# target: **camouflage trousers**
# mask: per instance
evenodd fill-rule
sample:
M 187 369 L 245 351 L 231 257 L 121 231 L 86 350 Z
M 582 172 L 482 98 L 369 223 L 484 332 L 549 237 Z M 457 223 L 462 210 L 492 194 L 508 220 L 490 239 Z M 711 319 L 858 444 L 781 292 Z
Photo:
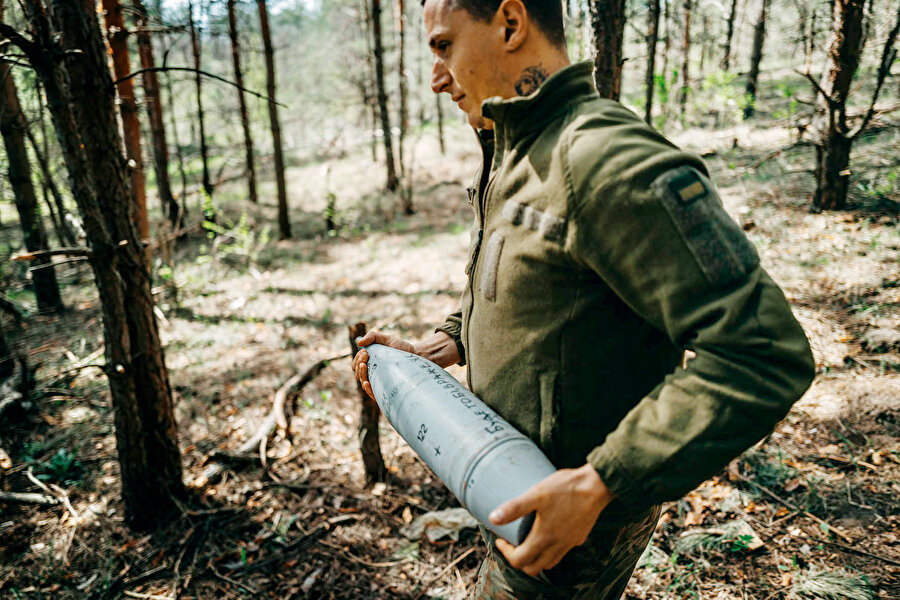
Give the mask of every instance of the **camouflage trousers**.
M 472 600 L 618 600 L 624 591 L 638 560 L 649 542 L 660 514 L 660 507 L 656 506 L 629 522 L 607 522 L 601 517 L 584 545 L 573 548 L 558 565 L 533 577 L 511 566 L 495 546 L 495 536 L 484 528 L 480 528 L 489 550 L 488 556 L 481 565 L 474 590 L 467 596 Z

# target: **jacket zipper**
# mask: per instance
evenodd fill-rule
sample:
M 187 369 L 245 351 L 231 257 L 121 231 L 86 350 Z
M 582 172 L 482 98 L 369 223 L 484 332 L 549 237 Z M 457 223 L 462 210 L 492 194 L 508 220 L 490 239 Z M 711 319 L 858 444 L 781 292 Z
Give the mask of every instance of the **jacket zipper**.
M 469 332 L 472 315 L 474 311 L 475 297 L 474 282 L 476 269 L 484 234 L 485 227 L 486 205 L 489 190 L 500 169 L 499 163 L 497 169 L 492 173 L 489 172 L 489 177 L 483 189 L 479 190 L 478 206 L 479 212 L 479 228 L 476 243 L 471 262 L 468 275 L 470 296 L 470 302 L 468 314 L 465 320 L 466 329 L 465 334 L 465 339 L 468 344 L 470 339 Z M 469 390 L 472 386 L 471 375 L 471 362 L 466 371 L 466 377 Z M 495 131 L 494 151 L 491 158 L 491 166 L 497 155 L 497 139 Z

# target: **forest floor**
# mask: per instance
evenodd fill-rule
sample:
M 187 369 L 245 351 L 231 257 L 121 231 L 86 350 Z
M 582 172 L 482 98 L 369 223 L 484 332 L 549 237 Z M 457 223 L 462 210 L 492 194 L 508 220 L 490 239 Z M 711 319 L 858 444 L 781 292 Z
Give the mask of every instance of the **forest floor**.
M 265 469 L 255 449 L 248 459 L 226 461 L 265 422 L 275 391 L 294 374 L 349 351 L 348 326 L 362 321 L 409 340 L 424 337 L 454 309 L 463 286 L 470 213 L 464 190 L 479 160 L 471 133 L 455 125 L 445 155 L 439 154 L 432 130 L 413 140 L 415 216 L 401 216 L 396 198 L 382 193 L 383 169 L 362 152 L 289 169 L 295 239 L 278 243 L 258 234 L 264 223 L 275 223 L 274 186 L 263 187 L 260 207 L 242 204 L 242 181 L 223 186 L 216 199 L 231 221 L 215 243 L 198 234 L 174 248 L 175 268 L 161 280 L 158 315 L 175 396 L 185 476 L 193 494 L 183 516 L 154 534 L 135 534 L 124 525 L 108 391 L 100 370 L 80 367 L 102 361 L 102 336 L 97 296 L 83 262 L 59 268 L 69 311 L 58 317 L 29 316 L 12 338 L 37 369 L 39 397 L 30 413 L 4 426 L 0 443 L 12 459 L 0 471 L 0 489 L 39 493 L 28 472 L 67 494 L 70 506 L 0 505 L 0 598 L 464 598 L 486 549 L 475 529 L 464 529 L 457 540 L 407 539 L 400 531 L 417 516 L 459 504 L 383 420 L 381 446 L 392 480 L 367 488 L 356 437 L 360 402 L 347 357 L 336 359 L 298 393 L 291 394 L 289 427 L 277 429 L 265 448 Z M 818 372 L 814 385 L 773 434 L 687 497 L 667 504 L 658 529 L 627 590 L 628 599 L 775 600 L 793 598 L 900 599 L 900 235 L 897 182 L 900 127 L 886 127 L 858 142 L 854 162 L 853 210 L 811 214 L 813 149 L 794 145 L 772 116 L 761 115 L 757 122 L 723 131 L 673 131 L 675 142 L 704 154 L 727 208 L 757 245 L 765 267 L 783 288 L 813 344 Z M 325 235 L 323 214 L 329 192 L 336 196 L 337 235 Z M 27 290 L 8 292 L 24 307 L 33 301 Z M 19 235 L 4 217 L 3 240 Z

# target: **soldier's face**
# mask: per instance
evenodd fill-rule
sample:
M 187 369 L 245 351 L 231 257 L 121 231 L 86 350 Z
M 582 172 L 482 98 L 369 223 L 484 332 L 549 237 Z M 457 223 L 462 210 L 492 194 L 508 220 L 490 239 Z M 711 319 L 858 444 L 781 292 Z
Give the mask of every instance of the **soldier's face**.
M 477 19 L 464 9 L 458 8 L 453 0 L 426 0 L 424 8 L 425 31 L 434 56 L 431 85 L 433 91 L 438 94 L 446 92 L 466 115 L 471 125 L 480 128 L 490 126 L 490 122 L 482 116 L 481 105 L 484 100 L 498 94 L 499 63 L 503 54 L 503 26 L 498 27 L 494 20 L 486 22 Z

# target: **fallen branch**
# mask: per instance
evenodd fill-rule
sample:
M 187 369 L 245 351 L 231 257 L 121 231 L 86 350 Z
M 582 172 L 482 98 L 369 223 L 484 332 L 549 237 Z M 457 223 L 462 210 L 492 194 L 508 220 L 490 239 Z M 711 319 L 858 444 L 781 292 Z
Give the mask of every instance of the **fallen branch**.
M 60 255 L 74 257 L 88 257 L 92 256 L 92 251 L 90 248 L 76 247 L 70 248 L 62 248 L 36 251 L 32 252 L 19 253 L 10 257 L 10 261 L 31 261 Z
M 422 591 L 412 600 L 419 600 L 422 596 L 426 594 L 426 588 L 433 583 L 441 578 L 455 566 L 475 551 L 478 547 L 472 547 L 455 559 L 439 573 L 433 577 L 423 581 L 419 584 L 422 588 Z
M 835 542 L 819 538 L 813 538 L 815 541 L 832 546 L 843 552 L 868 557 L 882 561 L 892 565 L 900 567 L 900 561 L 899 561 L 882 556 L 874 554 Z
M 331 362 L 349 357 L 349 353 L 334 357 L 320 360 L 304 372 L 296 374 L 284 383 L 276 393 L 273 399 L 273 407 L 269 414 L 253 436 L 239 448 L 236 454 L 244 454 L 262 445 L 276 425 L 285 430 L 288 428 L 289 424 L 286 417 L 284 408 L 286 399 L 289 394 L 299 392 L 311 381 Z
M 275 552 L 267 558 L 263 560 L 245 565 L 238 569 L 243 573 L 247 573 L 261 569 L 269 565 L 280 561 L 286 558 L 289 554 L 306 548 L 329 532 L 331 528 L 330 524 L 326 522 L 321 524 L 310 532 L 303 535 L 290 543 L 282 549 Z
M 260 464 L 266 469 L 266 461 L 265 454 L 268 437 L 273 429 L 277 425 L 286 431 L 290 425 L 285 416 L 285 403 L 288 396 L 292 393 L 298 393 L 324 369 L 330 362 L 348 357 L 349 353 L 339 356 L 320 360 L 303 373 L 295 374 L 280 387 L 273 399 L 273 407 L 263 422 L 251 438 L 241 445 L 236 452 L 232 453 L 217 450 L 205 455 L 204 462 L 214 461 L 218 464 L 210 464 L 203 472 L 190 486 L 195 487 L 203 487 L 217 480 L 225 468 L 220 463 L 227 462 L 231 463 L 243 462 L 249 457 L 248 453 L 258 448 Z
M 25 493 L 0 491 L 0 502 L 23 504 L 56 505 L 61 502 L 55 497 L 36 493 Z
M 766 487 L 759 484 L 736 471 L 729 473 L 742 481 L 751 485 L 769 496 L 789 509 L 802 514 L 810 518 L 818 523 L 825 528 L 826 532 L 833 532 L 849 543 L 855 542 L 847 534 L 838 528 L 830 524 L 806 510 L 798 507 L 788 501 L 783 499 Z

